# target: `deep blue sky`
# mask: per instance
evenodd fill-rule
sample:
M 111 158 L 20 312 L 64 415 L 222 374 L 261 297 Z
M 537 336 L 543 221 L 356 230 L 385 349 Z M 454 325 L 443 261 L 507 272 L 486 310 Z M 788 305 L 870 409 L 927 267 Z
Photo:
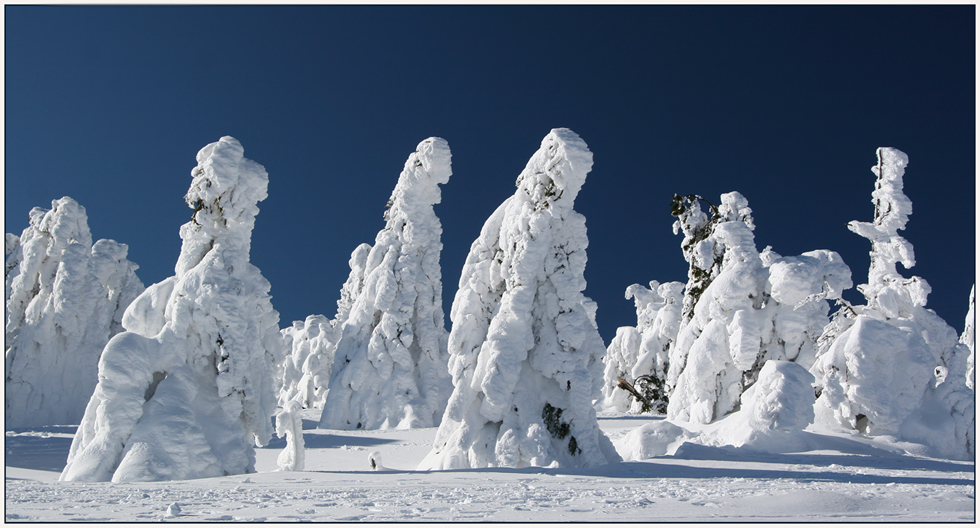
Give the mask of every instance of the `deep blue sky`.
M 917 265 L 904 275 L 920 275 L 934 287 L 928 304 L 960 332 L 975 274 L 975 6 L 693 6 L 427 6 L 4 6 L 5 10 L 5 231 L 18 234 L 27 226 L 29 209 L 68 194 L 86 207 L 93 236 L 125 242 L 147 286 L 171 275 L 181 246 L 178 231 L 192 213 L 183 202 L 198 149 L 228 134 L 242 141 L 246 156 L 266 166 L 271 183 L 253 234 L 252 260 L 269 280 L 282 327 L 313 312 L 333 316 L 351 251 L 383 228 L 383 209 L 407 156 L 428 136 L 444 137 L 453 151 L 453 174 L 436 209 L 444 225 L 442 264 L 447 318 L 464 259 L 487 216 L 515 190 L 515 179 L 551 127 L 570 127 L 588 143 L 596 161 L 575 207 L 586 216 L 590 239 L 586 294 L 597 300 L 600 331 L 607 344 L 618 326 L 635 324 L 634 308 L 622 295 L 631 282 L 686 280 L 686 267 L 669 213 L 671 195 L 697 193 L 716 203 L 721 192 L 744 193 L 755 213 L 757 246 L 790 256 L 821 248 L 840 252 L 858 285 L 867 279 L 869 242 L 845 229 L 849 220 L 871 221 L 876 147 L 898 147 L 911 157 L 904 186 L 915 207 L 904 236 L 915 245 Z

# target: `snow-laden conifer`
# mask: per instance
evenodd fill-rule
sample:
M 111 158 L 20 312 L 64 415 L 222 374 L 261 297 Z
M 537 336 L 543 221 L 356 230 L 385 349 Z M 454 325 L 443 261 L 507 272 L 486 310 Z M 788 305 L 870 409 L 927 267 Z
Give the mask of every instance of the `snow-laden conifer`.
M 288 401 L 297 400 L 302 408 L 322 409 L 332 369 L 334 354 L 340 335 L 340 329 L 336 319 L 328 319 L 322 315 L 310 315 L 303 321 L 294 321 L 292 326 L 281 330 L 285 342 L 286 356 L 278 373 L 280 386 L 279 395 L 279 405 L 284 406 Z
M 98 362 L 102 349 L 112 336 L 120 332 L 123 310 L 145 289 L 134 273 L 138 266 L 127 259 L 128 246 L 106 239 L 100 240 L 93 246 L 85 209 L 70 197 L 52 201 L 52 210 L 34 208 L 30 214 L 30 224 L 19 237 L 7 234 L 5 282 L 6 319 L 5 324 L 5 415 L 7 428 L 79 423 L 98 380 Z
M 969 349 L 969 355 L 967 365 L 967 378 L 966 383 L 969 388 L 975 390 L 975 358 L 974 354 L 975 344 L 975 285 L 971 289 L 968 313 L 965 322 L 964 331 L 959 341 Z
M 665 415 L 668 399 L 666 383 L 669 360 L 669 350 L 677 334 L 682 317 L 681 309 L 683 284 L 679 282 L 660 283 L 652 280 L 649 289 L 636 283 L 627 288 L 625 295 L 627 299 L 633 298 L 637 313 L 637 327 L 620 327 L 606 351 L 604 381 L 602 389 L 603 398 L 599 405 L 601 408 L 623 412 L 654 412 Z M 629 383 L 639 394 L 641 399 L 632 394 L 621 381 Z
M 99 381 L 74 439 L 61 480 L 125 482 L 199 478 L 254 472 L 254 444 L 263 445 L 270 440 L 276 403 L 273 369 L 283 359 L 283 342 L 278 327 L 278 313 L 272 308 L 268 282 L 249 261 L 251 237 L 259 202 L 267 197 L 268 175 L 262 166 L 243 157 L 243 148 L 235 138 L 226 137 L 201 149 L 185 201 L 193 210 L 191 221 L 181 227 L 182 248 L 172 277 L 151 286 L 130 305 L 122 320 L 126 330 L 107 343 L 99 362 Z
M 683 211 L 675 225 L 675 233 L 679 227 L 686 233 L 682 248 L 690 264 L 688 290 L 685 294 L 685 321 L 671 350 L 668 378 L 669 396 L 668 417 L 673 420 L 708 423 L 735 409 L 742 391 L 755 379 L 745 380 L 743 374 L 761 368 L 761 346 L 771 335 L 771 309 L 766 306 L 767 271 L 755 246 L 752 230 L 754 226 L 747 200 L 736 191 L 722 195 L 719 206 L 707 221 Z M 690 224 L 702 226 L 695 230 L 689 229 Z M 709 230 L 703 237 L 692 236 L 699 233 Z M 687 314 L 688 299 L 693 306 Z
M 465 263 L 451 313 L 453 324 L 449 342 L 454 390 L 435 439 L 434 447 L 418 469 L 544 466 L 591 466 L 620 460 L 611 443 L 599 429 L 592 401 L 601 396 L 603 343 L 590 318 L 584 294 L 587 237 L 584 217 L 572 208 L 592 164 L 592 154 L 579 136 L 567 129 L 554 129 L 547 135 L 518 178 L 516 194 L 504 201 L 484 224 L 480 236 L 473 243 Z
M 319 424 L 323 429 L 375 429 L 429 427 L 437 425 L 451 390 L 448 368 L 447 335 L 444 324 L 440 260 L 442 227 L 432 207 L 442 201 L 439 185 L 448 182 L 451 172 L 451 153 L 447 142 L 440 138 L 429 138 L 419 144 L 416 151 L 408 157 L 384 216 L 388 224 L 377 235 L 374 246 L 362 245 L 351 255 L 351 273 L 338 302 L 338 321 L 343 318 L 342 334 L 336 350 L 326 399 Z
M 678 217 L 673 228 L 686 234 L 681 246 L 689 263 L 689 281 L 685 295 L 685 317 L 670 352 L 666 387 L 669 400 L 667 415 L 674 420 L 708 423 L 736 410 L 743 392 L 754 384 L 764 363 L 769 360 L 798 362 L 808 368 L 815 359 L 816 342 L 828 320 L 829 305 L 825 299 L 838 299 L 843 290 L 851 287 L 850 271 L 837 253 L 825 250 L 812 251 L 796 257 L 781 257 L 768 247 L 761 253 L 757 251 L 753 237 L 754 223 L 747 201 L 740 193 L 732 192 L 722 195 L 719 207 L 711 206 L 710 217 L 699 211 L 699 197 L 675 198 L 672 212 Z
M 872 245 L 868 283 L 857 286 L 867 300 L 867 305 L 853 307 L 841 313 L 824 333 L 823 343 L 812 369 L 820 395 L 816 405 L 816 420 L 825 425 L 858 430 L 870 435 L 890 435 L 928 445 L 941 456 L 967 458 L 974 453 L 974 414 L 973 391 L 967 385 L 969 347 L 959 343 L 955 331 L 933 311 L 925 307 L 931 288 L 921 277 L 905 278 L 896 271 L 897 262 L 908 268 L 916 264 L 912 244 L 897 233 L 905 227 L 912 210 L 911 201 L 903 192 L 903 177 L 909 158 L 897 149 L 881 148 L 878 152 L 878 163 L 872 170 L 878 178 L 872 196 L 876 211 L 873 222 L 850 222 L 848 228 L 871 241 Z

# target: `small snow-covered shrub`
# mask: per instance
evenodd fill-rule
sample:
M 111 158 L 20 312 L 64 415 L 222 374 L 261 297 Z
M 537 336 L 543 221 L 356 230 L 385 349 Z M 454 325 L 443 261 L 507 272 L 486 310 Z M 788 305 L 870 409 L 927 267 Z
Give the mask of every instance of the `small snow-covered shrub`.
M 112 336 L 122 331 L 121 322 L 124 310 L 145 288 L 134 272 L 139 266 L 127 260 L 128 246 L 111 240 L 99 240 L 93 245 L 84 208 L 70 197 L 52 201 L 52 210 L 34 208 L 30 214 L 30 224 L 19 237 L 6 235 L 5 304 L 5 423 L 7 428 L 79 423 L 98 380 L 98 361 L 103 348 Z
M 259 202 L 267 197 L 268 175 L 262 166 L 243 157 L 243 148 L 235 138 L 224 137 L 200 150 L 185 201 L 194 210 L 191 221 L 181 227 L 182 248 L 172 277 L 151 286 L 130 305 L 122 319 L 125 330 L 107 343 L 99 362 L 99 381 L 75 436 L 61 480 L 126 482 L 199 478 L 254 472 L 254 445 L 265 445 L 271 438 L 276 402 L 273 370 L 283 359 L 283 344 L 278 325 L 278 313 L 272 308 L 268 282 L 249 260 L 251 235 Z
M 637 312 L 637 327 L 621 327 L 607 349 L 605 360 L 604 384 L 602 388 L 603 398 L 598 405 L 603 408 L 617 411 L 666 413 L 668 398 L 666 383 L 669 364 L 669 350 L 676 336 L 681 320 L 681 295 L 684 285 L 678 282 L 660 283 L 651 280 L 650 289 L 635 283 L 626 289 L 626 299 L 633 298 Z M 618 377 L 630 382 L 643 398 L 639 399 L 619 387 Z
M 489 217 L 468 253 L 451 313 L 453 324 L 449 338 L 450 366 L 454 388 L 435 439 L 435 446 L 419 466 L 421 470 L 489 467 L 560 466 L 592 466 L 620 460 L 609 439 L 600 431 L 592 401 L 601 395 L 603 343 L 592 321 L 590 304 L 584 295 L 587 237 L 584 217 L 572 208 L 592 164 L 592 154 L 579 136 L 567 129 L 554 129 L 547 135 L 518 178 L 516 192 Z
M 319 424 L 324 429 L 374 429 L 430 427 L 438 424 L 451 390 L 448 368 L 447 335 L 444 324 L 440 259 L 442 226 L 432 207 L 442 201 L 439 185 L 447 183 L 451 174 L 451 153 L 447 142 L 440 138 L 429 138 L 419 144 L 416 151 L 408 157 L 384 216 L 388 223 L 377 235 L 374 247 L 363 243 L 351 256 L 351 273 L 338 302 L 338 323 L 343 325 L 334 356 L 327 394 Z

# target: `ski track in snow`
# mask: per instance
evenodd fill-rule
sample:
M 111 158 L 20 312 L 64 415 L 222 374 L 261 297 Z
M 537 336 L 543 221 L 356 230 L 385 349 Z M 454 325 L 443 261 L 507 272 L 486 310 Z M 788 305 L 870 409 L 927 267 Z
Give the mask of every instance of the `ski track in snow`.
M 6 522 L 137 521 L 258 521 L 471 522 L 482 521 L 539 522 L 799 521 L 804 522 L 973 522 L 975 518 L 974 463 L 892 454 L 844 435 L 832 445 L 864 446 L 849 452 L 832 449 L 777 455 L 687 444 L 675 455 L 589 468 L 544 468 L 413 471 L 431 447 L 436 429 L 369 431 L 339 431 L 315 429 L 317 410 L 305 410 L 306 472 L 276 472 L 276 460 L 286 441 L 276 438 L 265 448 L 257 449 L 257 473 L 195 480 L 128 484 L 57 482 L 75 428 L 66 426 L 7 431 L 5 441 L 6 464 L 5 515 Z M 658 418 L 602 413 L 599 422 L 604 432 L 614 441 L 633 429 Z M 367 456 L 376 450 L 382 454 L 387 471 L 370 471 Z M 168 515 L 168 508 L 176 502 L 180 510 Z

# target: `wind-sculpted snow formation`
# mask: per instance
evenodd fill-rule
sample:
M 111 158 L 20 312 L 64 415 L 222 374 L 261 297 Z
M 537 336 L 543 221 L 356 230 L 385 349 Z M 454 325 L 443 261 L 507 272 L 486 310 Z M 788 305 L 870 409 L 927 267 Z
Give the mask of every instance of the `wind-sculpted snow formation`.
M 633 298 L 637 313 L 637 327 L 620 327 L 606 351 L 604 379 L 602 390 L 603 398 L 598 407 L 610 410 L 639 413 L 654 411 L 665 415 L 668 400 L 666 386 L 670 348 L 677 334 L 682 317 L 681 302 L 684 284 L 679 282 L 660 284 L 656 281 L 651 281 L 649 289 L 636 283 L 626 289 L 626 299 Z M 622 389 L 618 377 L 631 384 L 643 398 L 641 399 Z
M 278 327 L 278 313 L 272 308 L 268 282 L 249 260 L 251 237 L 259 202 L 267 197 L 268 175 L 262 166 L 243 157 L 243 148 L 235 138 L 224 137 L 200 150 L 186 202 L 194 210 L 191 221 L 181 227 L 182 249 L 175 267 L 175 275 L 146 289 L 126 310 L 122 323 L 126 330 L 108 342 L 99 361 L 99 381 L 75 436 L 61 480 L 73 481 L 149 481 L 199 478 L 254 472 L 254 444 L 263 445 L 272 437 L 272 417 L 276 409 L 273 369 L 283 358 L 283 342 Z
M 451 174 L 451 153 L 447 142 L 439 137 L 422 141 L 406 162 L 385 212 L 386 227 L 378 233 L 373 247 L 365 244 L 355 250 L 351 258 L 351 273 L 338 302 L 338 320 L 343 322 L 342 335 L 336 349 L 328 390 L 319 426 L 332 429 L 374 429 L 432 427 L 438 424 L 451 390 L 448 368 L 447 335 L 444 324 L 440 260 L 442 227 L 432 207 L 441 201 L 440 184 L 447 183 Z
M 104 238 L 93 245 L 85 209 L 70 197 L 53 200 L 51 211 L 35 207 L 30 213 L 30 224 L 19 237 L 6 233 L 5 300 L 5 423 L 7 428 L 14 428 L 79 423 L 98 380 L 98 361 L 102 349 L 112 336 L 120 332 L 123 311 L 145 288 L 134 272 L 139 267 L 127 259 L 128 246 Z
M 930 446 L 942 457 L 968 458 L 974 455 L 974 392 L 967 385 L 969 347 L 959 342 L 955 331 L 925 305 L 931 287 L 920 277 L 904 278 L 895 269 L 900 261 L 907 270 L 915 264 L 913 246 L 897 233 L 905 226 L 912 211 L 911 202 L 902 192 L 907 156 L 897 149 L 881 148 L 878 152 L 879 163 L 871 169 L 877 176 L 876 187 L 872 194 L 875 211 L 874 222 L 851 222 L 847 227 L 872 242 L 868 283 L 857 286 L 867 299 L 867 305 L 840 311 L 821 338 L 825 342 L 812 369 L 820 395 L 816 405 L 817 422 L 874 435 L 891 435 Z
M 969 355 L 967 365 L 968 370 L 966 384 L 970 389 L 975 390 L 975 360 L 974 356 L 975 342 L 975 286 L 971 289 L 968 313 L 966 317 L 963 334 L 960 337 L 960 342 L 969 349 Z
M 518 178 L 516 194 L 504 201 L 484 224 L 479 238 L 473 242 L 463 269 L 451 314 L 453 324 L 449 339 L 450 363 L 454 389 L 431 451 L 420 464 L 419 470 L 495 467 L 554 466 L 570 467 L 599 465 L 621 460 L 610 441 L 599 429 L 592 400 L 601 396 L 603 343 L 590 318 L 584 291 L 587 240 L 585 218 L 572 208 L 592 164 L 592 154 L 579 136 L 567 129 L 554 129 L 547 135 Z
M 828 320 L 829 305 L 825 299 L 839 298 L 843 290 L 851 287 L 850 271 L 836 252 L 824 250 L 811 251 L 795 257 L 781 257 L 767 247 L 761 254 L 757 251 L 752 232 L 754 226 L 747 200 L 736 191 L 722 195 L 719 207 L 711 206 L 710 217 L 700 211 L 699 197 L 675 198 L 672 211 L 678 218 L 673 228 L 686 234 L 681 247 L 690 265 L 681 326 L 670 350 L 666 384 L 668 395 L 667 416 L 673 420 L 709 423 L 737 409 L 742 393 L 754 383 L 766 360 L 793 361 L 809 368 L 816 355 L 816 342 Z

